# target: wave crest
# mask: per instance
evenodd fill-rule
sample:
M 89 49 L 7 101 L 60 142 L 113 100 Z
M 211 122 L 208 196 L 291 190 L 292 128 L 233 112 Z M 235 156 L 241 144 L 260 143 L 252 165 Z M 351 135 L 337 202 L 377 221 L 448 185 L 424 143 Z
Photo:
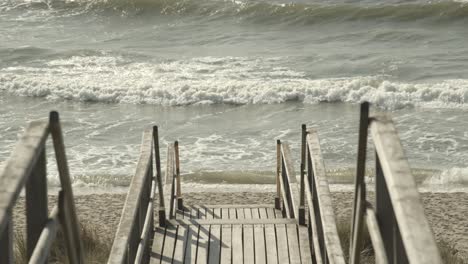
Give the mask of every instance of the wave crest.
M 0 70 L 0 91 L 10 94 L 23 96 L 44 97 L 50 99 L 61 99 L 96 102 L 172 105 L 215 104 L 267 104 L 291 101 L 308 103 L 329 102 L 343 102 L 358 103 L 364 101 L 369 101 L 382 108 L 389 109 L 398 109 L 417 106 L 424 107 L 463 108 L 468 107 L 468 80 L 447 80 L 434 83 L 405 83 L 390 81 L 384 76 L 369 76 L 342 78 L 312 79 L 302 72 L 298 72 L 285 67 L 278 67 L 274 59 L 258 59 L 231 57 L 208 57 L 177 61 L 165 61 L 157 63 L 145 63 L 129 62 L 122 58 L 90 56 L 49 61 L 45 65 L 9 67 Z

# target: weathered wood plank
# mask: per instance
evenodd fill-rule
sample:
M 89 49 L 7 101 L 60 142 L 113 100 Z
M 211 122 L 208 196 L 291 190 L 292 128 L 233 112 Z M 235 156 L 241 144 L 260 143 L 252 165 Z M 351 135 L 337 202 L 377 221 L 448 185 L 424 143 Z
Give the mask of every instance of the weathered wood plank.
M 311 236 L 312 246 L 311 246 L 315 261 L 318 263 L 323 263 L 322 260 L 323 260 L 322 256 L 321 249 L 319 242 L 319 237 L 317 225 L 315 217 L 315 214 L 316 210 L 312 199 L 312 195 L 311 191 L 309 187 L 310 186 L 309 182 L 308 177 L 305 177 L 304 182 L 305 180 L 305 190 L 308 208 L 308 212 L 310 221 Z
M 175 214 L 175 219 L 184 219 L 184 210 L 182 209 L 176 209 Z
M 252 208 L 251 210 L 253 220 L 254 219 L 260 219 L 260 213 L 258 208 Z
M 269 219 L 271 219 L 276 218 L 276 214 L 275 210 L 277 209 L 267 208 L 266 211 L 268 220 Z
M 212 225 L 210 228 L 209 256 L 208 263 L 220 263 L 221 243 L 221 227 L 218 225 Z
M 172 263 L 173 258 L 174 254 L 176 240 L 177 232 L 177 226 L 169 225 L 167 225 L 165 234 L 164 247 L 162 254 L 161 263 Z
M 209 208 L 205 208 L 206 212 L 206 219 L 214 219 L 214 213 L 213 209 Z
M 138 217 L 139 211 L 139 203 L 141 200 L 142 189 L 146 186 L 146 177 L 152 166 L 152 130 L 145 130 L 142 140 L 139 160 L 138 160 L 136 172 L 131 182 L 124 206 L 111 251 L 108 263 L 122 263 L 126 261 L 126 257 L 130 235 Z
M 259 209 L 259 213 L 260 219 L 266 219 L 268 218 L 267 209 L 268 208 L 259 208 L 258 211 Z
M 270 224 L 269 225 L 265 225 L 265 244 L 267 255 L 266 254 L 268 264 L 277 264 L 278 262 L 277 249 L 276 237 L 276 233 L 274 225 Z
M 250 208 L 244 208 L 244 215 L 245 219 L 252 219 L 252 212 Z
M 176 185 L 176 191 L 177 207 L 178 209 L 182 209 L 183 207 L 183 201 L 181 187 L 180 167 L 179 152 L 179 142 L 175 140 L 174 144 L 175 164 Z
M 201 225 L 199 231 L 198 249 L 197 252 L 197 263 L 207 263 L 208 259 L 208 255 L 209 235 L 209 230 L 210 226 L 208 225 Z
M 158 126 L 153 126 L 152 132 L 152 136 L 154 148 L 155 163 L 156 171 L 156 176 L 155 176 L 157 184 L 158 189 L 159 201 L 158 215 L 159 221 L 159 225 L 164 227 L 166 218 L 164 189 L 161 168 L 161 161 L 160 154 L 159 137 Z
M 245 219 L 244 209 L 242 208 L 238 208 L 237 210 L 236 208 L 237 215 L 237 219 Z
M 182 226 L 178 226 L 174 252 L 173 263 L 177 263 L 178 264 L 183 263 L 184 259 L 185 252 L 187 245 L 189 229 L 188 226 L 184 226 L 180 225 Z
M 166 222 L 173 225 L 215 225 L 236 224 L 251 224 L 249 225 L 256 224 L 295 224 L 297 221 L 294 219 L 281 218 L 271 219 L 248 219 L 243 218 L 239 219 L 189 219 L 191 220 L 183 219 L 171 219 Z
M 308 232 L 308 231 L 307 227 L 300 226 L 298 227 L 299 233 L 299 243 L 301 258 L 301 262 L 307 264 L 312 264 L 311 249 L 309 241 Z
M 220 218 L 225 219 L 229 219 L 229 210 L 231 209 L 225 208 L 221 209 L 222 211 L 222 217 Z
M 27 257 L 30 259 L 37 242 L 42 232 L 42 230 L 47 221 L 48 215 L 48 209 L 47 202 L 48 204 L 47 187 L 47 174 L 46 167 L 47 163 L 46 158 L 45 148 L 43 148 L 38 157 L 35 167 L 26 183 L 26 201 L 27 243 Z M 43 262 L 47 262 L 45 258 Z
M 289 263 L 289 253 L 287 241 L 287 237 L 285 225 L 276 225 L 275 228 L 276 228 L 277 242 L 277 246 L 278 262 L 282 264 L 286 264 Z
M 293 264 L 299 264 L 301 263 L 299 247 L 298 240 L 297 230 L 297 226 L 295 225 L 286 225 L 287 236 L 288 240 L 289 255 L 290 263 Z
M 393 207 L 395 216 L 405 247 L 408 259 L 410 263 L 442 263 L 442 261 L 433 235 L 420 200 L 419 194 L 401 143 L 394 125 L 390 117 L 386 116 L 377 116 L 371 124 L 370 129 L 376 151 L 380 157 L 381 165 Z
M 216 219 L 222 219 L 221 214 L 221 208 L 214 208 L 212 209 L 213 211 L 214 216 L 212 216 Z
M 222 232 L 221 236 L 222 240 L 221 247 L 221 264 L 231 264 L 232 256 L 233 252 L 232 251 L 232 243 L 231 245 L 232 238 L 232 234 L 231 236 L 232 229 L 231 225 L 223 225 L 221 228 Z
M 190 207 L 191 215 L 190 214 L 190 219 L 199 219 L 198 210 L 198 208 L 192 207 Z
M 206 207 L 202 206 L 196 206 L 194 207 L 198 208 L 198 218 L 201 219 L 207 219 L 207 211 Z
M 50 219 L 46 220 L 45 225 L 37 241 L 36 247 L 32 249 L 31 255 L 29 259 L 29 263 L 47 263 L 48 256 L 50 251 L 50 248 L 56 236 L 59 226 L 58 210 L 59 210 L 57 205 L 52 211 Z
M 275 217 L 278 219 L 282 219 L 283 217 L 281 210 L 275 209 L 274 208 Z
M 171 219 L 175 216 L 173 214 L 174 212 L 174 205 L 175 185 L 174 187 L 175 179 L 175 159 L 174 161 L 175 156 L 174 152 L 175 152 L 173 144 L 169 144 L 167 151 L 167 160 L 165 177 L 163 190 L 164 194 L 164 200 L 166 217 Z
M 234 208 L 229 208 L 229 219 L 237 219 L 237 210 Z
M 185 219 L 190 219 L 191 217 L 191 209 L 187 207 L 184 206 L 183 217 Z
M 2 233 L 10 219 L 8 215 L 19 195 L 24 185 L 43 149 L 49 130 L 49 122 L 37 121 L 35 122 L 31 122 L 25 132 L 20 138 L 7 162 L 0 175 L 0 234 Z
M 388 263 L 384 245 L 378 224 L 375 214 L 374 210 L 368 207 L 366 210 L 366 214 L 365 214 L 367 226 L 369 234 L 371 240 L 375 255 L 375 260 L 376 264 L 386 264 Z
M 76 211 L 72 186 L 66 154 L 65 146 L 59 118 L 58 112 L 52 111 L 50 113 L 49 124 L 49 128 L 53 143 L 58 173 L 61 185 L 61 189 L 59 196 L 63 195 L 63 205 L 59 211 L 62 224 L 67 247 L 69 259 L 71 262 L 78 261 L 75 263 L 81 263 L 85 262 L 82 242 L 80 238 L 79 226 Z M 137 251 L 131 251 L 132 255 Z M 140 190 L 145 189 L 142 185 Z M 59 197 L 59 207 L 61 200 Z
M 244 264 L 254 264 L 255 262 L 254 241 L 253 226 L 251 225 L 243 225 L 243 229 L 244 253 Z
M 165 232 L 165 228 L 163 227 L 156 227 L 153 241 L 151 258 L 150 259 L 150 263 L 154 264 L 158 264 L 161 263 L 161 258 L 162 258 L 164 242 Z
M 3 231 L 0 232 L 0 263 L 11 264 L 15 263 L 14 262 L 13 239 L 14 235 L 13 230 L 13 224 L 11 218 L 11 213 L 10 215 L 6 214 L 7 219 L 6 220 L 6 224 Z
M 335 216 L 327 178 L 318 136 L 314 130 L 308 130 L 307 140 L 309 151 L 309 158 L 311 161 L 313 171 L 314 181 L 316 183 L 317 197 L 319 208 L 314 208 L 320 211 L 320 215 L 322 219 L 324 238 L 330 263 L 343 264 L 345 263 L 344 256 L 337 230 Z
M 264 226 L 260 224 L 261 225 L 254 225 L 254 238 L 255 244 L 254 242 L 255 248 L 255 264 L 266 264 L 266 252 L 265 243 Z
M 243 263 L 243 245 L 242 234 L 243 230 L 242 225 L 233 225 L 232 228 L 232 263 Z
M 209 204 L 206 204 L 205 207 L 210 208 L 250 208 L 275 208 L 270 204 L 217 204 L 213 205 Z
M 199 226 L 195 225 L 191 226 L 188 226 L 188 231 L 186 243 L 187 244 L 185 252 L 184 263 L 187 264 L 195 264 L 196 262 L 197 247 Z
M 294 169 L 294 164 L 292 160 L 292 156 L 290 153 L 290 149 L 289 144 L 285 143 L 282 143 L 282 153 L 285 164 L 286 175 L 288 176 L 289 184 L 289 192 L 291 195 L 291 202 L 290 207 L 291 206 L 294 213 L 294 217 L 298 219 L 299 213 L 299 208 L 300 198 L 299 187 L 296 179 L 296 175 Z

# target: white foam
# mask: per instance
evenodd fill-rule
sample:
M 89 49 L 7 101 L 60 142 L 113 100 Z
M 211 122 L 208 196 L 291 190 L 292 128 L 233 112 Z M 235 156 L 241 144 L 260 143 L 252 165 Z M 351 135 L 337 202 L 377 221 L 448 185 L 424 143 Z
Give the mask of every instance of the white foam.
M 45 97 L 49 99 L 63 99 L 94 102 L 172 105 L 215 104 L 263 104 L 280 103 L 288 101 L 298 101 L 306 103 L 329 102 L 343 102 L 358 103 L 366 100 L 384 109 L 399 109 L 407 107 L 450 108 L 466 108 L 468 104 L 468 79 L 454 79 L 431 83 L 405 83 L 386 80 L 385 76 L 370 76 L 322 79 L 309 79 L 304 72 L 299 72 L 283 67 L 277 67 L 273 60 L 227 57 L 209 57 L 175 61 L 163 61 L 155 63 L 130 62 L 121 57 L 101 56 L 75 57 L 67 59 L 53 60 L 36 67 L 19 66 L 0 69 L 0 89 L 8 93 L 23 96 Z
M 443 170 L 442 172 L 435 174 L 428 178 L 424 181 L 424 185 L 428 185 L 432 186 L 437 185 L 443 185 L 447 186 L 452 185 L 464 185 L 468 186 L 468 168 L 450 168 L 452 169 Z

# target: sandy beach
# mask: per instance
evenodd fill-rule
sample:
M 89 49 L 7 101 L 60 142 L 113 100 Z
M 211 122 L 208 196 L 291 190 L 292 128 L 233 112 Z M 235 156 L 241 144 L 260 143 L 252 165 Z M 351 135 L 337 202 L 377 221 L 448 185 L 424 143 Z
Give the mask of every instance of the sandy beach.
M 468 256 L 468 219 L 465 214 L 468 210 L 468 193 L 421 193 L 421 197 L 424 205 L 426 214 L 433 229 L 437 240 L 444 240 L 450 243 L 463 255 Z M 102 236 L 112 239 L 116 230 L 125 199 L 125 194 L 92 194 L 77 196 L 75 200 L 79 217 L 82 222 L 92 224 Z M 209 204 L 234 204 L 273 203 L 274 197 L 274 193 L 267 193 L 263 192 L 251 193 L 238 192 L 232 193 L 188 193 L 184 194 L 184 201 L 186 205 Z M 353 193 L 347 192 L 332 192 L 335 208 L 335 212 L 339 221 L 348 221 L 352 208 L 352 201 Z M 17 229 L 24 225 L 24 202 L 20 198 L 15 209 L 15 226 Z M 56 196 L 49 196 L 49 204 L 52 206 L 56 201 Z M 373 200 L 373 195 L 371 192 L 369 199 Z

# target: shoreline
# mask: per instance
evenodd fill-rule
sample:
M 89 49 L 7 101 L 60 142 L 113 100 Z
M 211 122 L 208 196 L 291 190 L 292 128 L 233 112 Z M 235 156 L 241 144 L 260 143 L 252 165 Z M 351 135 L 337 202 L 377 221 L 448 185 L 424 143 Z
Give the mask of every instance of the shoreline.
M 436 240 L 443 240 L 454 246 L 462 255 L 468 256 L 468 219 L 465 214 L 468 210 L 468 193 L 420 193 L 427 218 L 433 230 Z M 75 200 L 77 209 L 77 213 L 81 223 L 94 227 L 99 235 L 111 240 L 113 239 L 117 227 L 125 200 L 127 194 L 88 194 L 86 195 L 76 195 Z M 275 192 L 191 192 L 183 195 L 185 205 L 212 204 L 250 204 L 254 203 L 263 204 L 274 204 Z M 352 210 L 353 192 L 332 192 L 333 205 L 337 221 L 350 221 L 350 215 Z M 15 229 L 20 231 L 24 224 L 25 219 L 24 208 L 24 197 L 20 197 L 14 209 L 15 222 Z M 49 208 L 52 208 L 56 203 L 56 195 L 49 195 Z M 371 202 L 374 194 L 370 192 L 368 198 Z

